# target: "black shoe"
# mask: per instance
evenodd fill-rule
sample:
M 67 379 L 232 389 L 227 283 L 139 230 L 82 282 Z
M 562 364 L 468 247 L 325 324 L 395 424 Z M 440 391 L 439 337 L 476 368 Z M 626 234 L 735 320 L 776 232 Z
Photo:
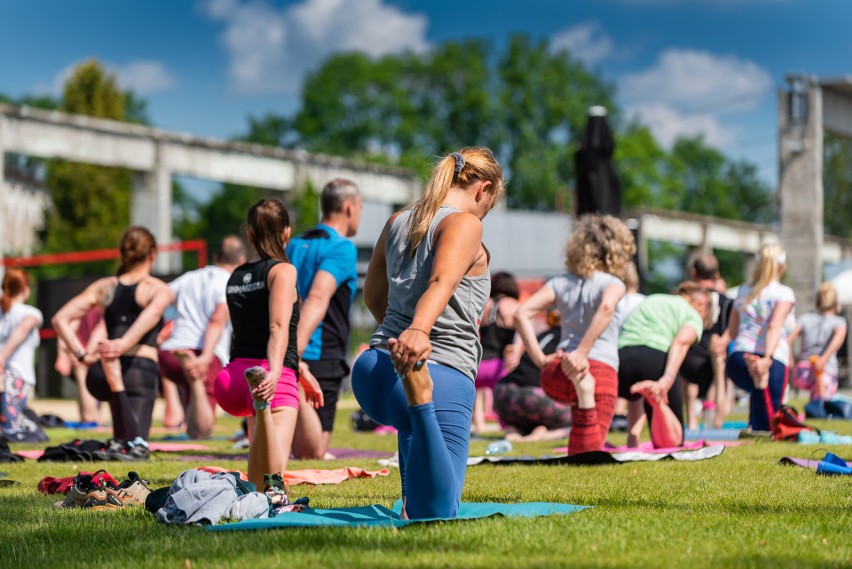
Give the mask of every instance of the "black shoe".
M 131 441 L 122 441 L 112 440 L 108 441 L 104 449 L 100 453 L 105 457 L 101 460 L 126 461 L 147 461 L 150 456 L 150 451 L 146 442 L 140 437 L 138 437 Z

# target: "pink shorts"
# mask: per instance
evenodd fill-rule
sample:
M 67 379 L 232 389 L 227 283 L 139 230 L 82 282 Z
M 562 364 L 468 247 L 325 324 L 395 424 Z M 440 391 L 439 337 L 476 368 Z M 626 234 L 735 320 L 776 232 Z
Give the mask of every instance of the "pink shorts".
M 219 406 L 228 413 L 234 416 L 248 416 L 254 414 L 253 401 L 249 386 L 244 376 L 244 371 L 254 366 L 259 366 L 268 372 L 269 368 L 267 359 L 237 358 L 232 361 L 217 375 L 214 386 L 214 393 Z M 294 370 L 287 368 L 283 368 L 271 402 L 271 409 L 284 406 L 298 409 L 299 405 L 297 376 Z
M 492 389 L 501 378 L 508 374 L 505 367 L 503 358 L 491 358 L 480 361 L 475 380 L 475 387 L 478 389 Z

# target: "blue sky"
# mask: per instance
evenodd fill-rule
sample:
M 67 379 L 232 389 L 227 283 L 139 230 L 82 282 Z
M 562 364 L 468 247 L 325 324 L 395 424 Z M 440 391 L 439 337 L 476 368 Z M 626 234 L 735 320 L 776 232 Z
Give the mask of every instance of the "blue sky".
M 852 2 L 845 0 L 500 0 L 463 2 L 408 0 L 196 0 L 77 0 L 7 0 L 3 5 L 0 44 L 0 92 L 13 96 L 41 93 L 58 95 L 71 67 L 94 56 L 116 73 L 121 84 L 147 98 L 152 121 L 161 128 L 225 138 L 245 132 L 247 115 L 294 111 L 303 75 L 332 52 L 356 48 L 376 56 L 406 50 L 424 50 L 444 40 L 486 36 L 499 45 L 513 32 L 524 32 L 550 41 L 554 48 L 566 47 L 618 87 L 618 99 L 624 109 L 643 118 L 665 145 L 681 134 L 703 133 L 707 140 L 731 156 L 755 161 L 767 182 L 776 183 L 776 115 L 775 92 L 789 72 L 802 72 L 822 77 L 852 75 Z

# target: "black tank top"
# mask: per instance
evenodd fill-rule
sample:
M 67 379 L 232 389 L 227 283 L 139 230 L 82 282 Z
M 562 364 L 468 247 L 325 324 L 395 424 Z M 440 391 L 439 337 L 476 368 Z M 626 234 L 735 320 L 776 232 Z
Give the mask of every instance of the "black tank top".
M 498 325 L 496 321 L 500 299 L 495 299 L 492 305 L 488 322 L 483 322 L 480 327 L 480 340 L 483 352 L 482 357 L 483 360 L 503 357 L 503 352 L 505 347 L 512 344 L 514 340 L 515 332 L 514 328 L 506 328 Z
M 136 320 L 143 309 L 136 303 L 136 293 L 138 282 L 131 285 L 124 285 L 119 280 L 113 300 L 104 310 L 104 319 L 109 339 L 115 339 L 123 336 Z M 156 339 L 163 325 L 162 317 L 156 325 L 141 338 L 138 345 L 146 345 L 156 347 Z
M 268 274 L 272 267 L 282 261 L 268 259 L 242 265 L 233 272 L 228 282 L 226 293 L 226 298 L 233 328 L 230 352 L 231 359 L 240 358 L 266 359 L 269 337 L 269 291 L 267 285 Z M 288 343 L 283 363 L 284 367 L 298 371 L 297 330 L 300 314 L 299 300 L 294 303 L 289 326 Z

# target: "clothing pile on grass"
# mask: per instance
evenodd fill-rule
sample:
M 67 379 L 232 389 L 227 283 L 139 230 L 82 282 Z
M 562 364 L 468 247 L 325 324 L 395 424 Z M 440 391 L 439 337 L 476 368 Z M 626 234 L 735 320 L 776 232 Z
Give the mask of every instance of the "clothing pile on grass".
M 798 442 L 804 444 L 847 445 L 852 444 L 852 436 L 840 435 L 831 431 L 820 430 L 816 427 L 804 423 L 795 408 L 783 404 L 771 419 L 772 439 L 780 441 Z
M 169 486 L 152 491 L 135 470 L 130 472 L 122 483 L 104 470 L 93 472 L 79 472 L 77 476 L 64 478 L 45 477 L 36 486 L 42 494 L 64 494 L 65 498 L 54 503 L 55 508 L 75 508 L 97 510 L 115 510 L 128 507 L 143 507 L 153 514 L 160 523 L 186 525 L 215 525 L 223 521 L 234 521 L 265 518 L 288 512 L 300 511 L 308 506 L 308 498 L 301 498 L 291 503 L 286 494 L 284 481 L 280 475 L 266 475 L 264 492 L 258 492 L 254 484 L 243 480 L 240 472 L 211 472 L 200 469 L 187 469 Z
M 41 462 L 81 462 L 114 461 L 130 462 L 147 461 L 150 456 L 149 443 L 138 437 L 131 441 L 121 441 L 112 439 L 104 441 L 90 439 L 86 440 L 76 439 L 70 442 L 46 448 L 43 453 L 37 460 Z

